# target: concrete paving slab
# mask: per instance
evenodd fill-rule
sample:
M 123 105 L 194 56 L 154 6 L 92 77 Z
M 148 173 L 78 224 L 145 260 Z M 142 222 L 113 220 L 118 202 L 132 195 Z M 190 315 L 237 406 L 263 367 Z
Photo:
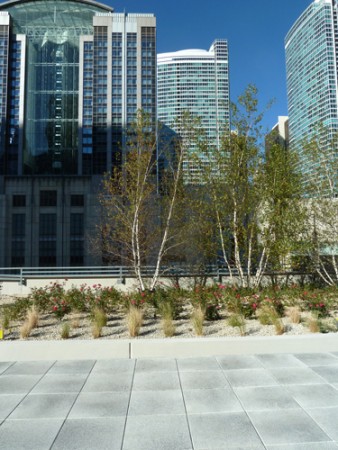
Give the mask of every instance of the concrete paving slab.
M 65 419 L 69 412 L 76 398 L 76 394 L 32 394 L 25 397 L 16 409 L 12 413 L 9 417 L 9 419 L 47 419 L 51 418 L 56 419 Z
M 292 397 L 285 388 L 278 386 L 271 386 L 269 387 L 249 387 L 233 388 L 236 394 L 240 400 L 245 410 L 250 411 L 259 411 L 264 410 L 269 411 L 277 409 L 296 409 L 300 407 L 296 401 Z
M 1 425 L 0 432 L 0 441 L 2 450 L 45 450 L 50 448 L 62 424 L 62 420 L 49 419 L 49 420 L 30 420 L 8 420 Z
M 77 374 L 51 374 L 51 375 L 47 373 L 34 387 L 30 393 L 37 394 L 51 394 L 74 393 L 79 393 L 83 386 L 87 378 L 87 375 L 79 373 Z
M 130 391 L 131 387 L 132 379 L 132 373 L 118 373 L 112 374 L 106 373 L 102 374 L 96 373 L 90 375 L 87 380 L 83 388 L 83 392 L 111 392 L 126 391 Z
M 152 372 L 151 375 L 146 372 L 137 373 L 136 371 L 134 378 L 133 385 L 133 390 L 149 391 L 150 390 L 156 391 L 167 390 L 180 390 L 180 385 L 179 380 L 177 372 Z
M 223 370 L 227 370 L 250 369 L 262 369 L 263 365 L 256 356 L 245 355 L 236 355 L 232 356 L 230 355 L 221 357 L 217 357 L 217 360 Z
M 324 379 L 315 373 L 309 368 L 305 368 L 293 367 L 289 368 L 285 367 L 284 368 L 272 369 L 268 369 L 272 376 L 277 380 L 279 384 L 284 385 L 289 385 L 293 384 L 297 385 L 306 384 L 321 384 L 326 383 Z
M 120 450 L 125 422 L 125 417 L 114 417 L 112 418 L 101 418 L 79 419 L 67 419 L 63 426 L 52 447 L 52 450 L 91 450 L 95 449 L 106 450 Z
M 299 360 L 303 362 L 307 365 L 311 367 L 312 366 L 316 366 L 337 365 L 338 367 L 338 356 L 334 355 L 335 354 L 323 353 L 299 353 L 295 355 Z
M 250 370 L 244 369 L 238 370 L 225 370 L 224 373 L 229 383 L 233 387 L 242 387 L 257 386 L 255 387 L 264 386 L 272 386 L 277 385 L 276 381 L 269 372 L 265 369 L 254 369 Z
M 311 367 L 311 369 L 325 380 L 330 383 L 332 384 L 334 383 L 338 383 L 338 367 L 334 365 L 335 366 L 327 366 Z
M 286 388 L 293 397 L 302 407 L 306 409 L 310 408 L 323 407 L 333 407 L 338 406 L 338 391 L 333 387 L 329 385 L 291 385 Z
M 56 362 L 49 371 L 49 374 L 84 374 L 88 375 L 91 371 L 95 363 L 95 360 L 64 360 L 66 361 L 61 360 Z
M 182 358 L 177 360 L 177 364 L 180 372 L 187 371 L 202 371 L 219 370 L 220 368 L 218 361 L 212 357 L 201 357 L 199 358 Z
M 137 359 L 135 369 L 136 373 L 147 372 L 168 372 L 172 371 L 176 373 L 177 369 L 176 361 L 174 359 L 160 358 L 158 359 Z
M 24 394 L 17 394 L 15 395 L 1 395 L 0 398 L 0 421 L 4 420 L 16 407 L 22 400 L 25 396 Z
M 185 407 L 181 390 L 167 390 L 165 391 L 133 391 L 131 396 L 128 414 L 129 416 L 144 415 L 154 415 L 165 414 L 169 415 L 174 414 L 185 414 Z
M 337 443 L 331 442 L 318 442 L 314 443 L 298 444 L 276 445 L 268 446 L 265 448 L 268 450 L 337 450 L 338 446 Z
M 90 393 L 81 392 L 75 402 L 69 415 L 69 419 L 97 418 L 122 416 L 126 416 L 130 396 L 129 392 L 117 392 L 111 393 L 107 392 L 101 393 L 100 392 Z
M 181 372 L 180 375 L 183 390 L 200 389 L 222 389 L 230 386 L 222 371 L 220 370 L 216 370 L 214 371 L 209 371 L 187 372 Z
M 307 409 L 307 411 L 310 415 L 328 435 L 333 441 L 338 441 L 338 407 L 334 407 L 332 408 L 325 408 Z
M 257 359 L 262 363 L 265 368 L 269 368 L 274 369 L 288 367 L 286 368 L 299 367 L 306 367 L 304 363 L 303 363 L 297 358 L 291 354 L 264 354 L 262 355 L 256 355 Z
M 3 362 L 0 361 L 0 375 L 6 371 L 13 363 L 12 361 L 10 362 L 5 361 Z
M 192 446 L 186 416 L 184 415 L 159 415 L 153 416 L 152 420 L 147 416 L 128 416 L 122 450 L 171 450 L 175 449 L 184 450 L 192 450 Z
M 0 394 L 28 394 L 31 390 L 37 383 L 41 377 L 40 375 L 0 375 Z
M 274 410 L 273 414 L 267 414 L 266 411 L 251 411 L 247 413 L 262 439 L 264 445 L 281 444 L 309 443 L 320 442 L 326 442 L 331 440 L 325 432 L 303 411 L 298 409 L 296 410 Z
M 117 373 L 133 372 L 135 368 L 135 364 L 136 360 L 132 359 L 118 359 L 114 359 L 100 360 L 96 361 L 91 373 L 102 373 L 100 374 L 109 373 L 114 373 L 119 372 Z
M 196 450 L 220 448 L 260 448 L 264 449 L 261 441 L 257 433 L 245 412 L 237 412 L 235 413 L 207 414 L 194 414 L 188 416 L 194 449 Z
M 184 390 L 184 396 L 186 407 L 188 414 L 218 413 L 233 412 L 242 412 L 243 409 L 238 399 L 231 389 L 227 388 L 223 389 L 204 389 Z
M 18 361 L 11 365 L 4 373 L 6 375 L 44 375 L 55 363 L 55 361 Z

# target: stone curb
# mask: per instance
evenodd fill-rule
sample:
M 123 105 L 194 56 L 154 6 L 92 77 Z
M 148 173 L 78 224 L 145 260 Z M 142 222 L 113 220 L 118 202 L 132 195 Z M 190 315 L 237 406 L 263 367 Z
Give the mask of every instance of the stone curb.
M 0 341 L 0 361 L 49 360 L 108 359 L 119 358 L 146 358 L 167 357 L 171 358 L 190 357 L 201 357 L 221 355 L 279 353 L 303 353 L 338 352 L 338 334 L 334 333 L 323 335 L 281 336 L 261 337 L 213 338 L 168 339 L 102 340 L 32 341 Z

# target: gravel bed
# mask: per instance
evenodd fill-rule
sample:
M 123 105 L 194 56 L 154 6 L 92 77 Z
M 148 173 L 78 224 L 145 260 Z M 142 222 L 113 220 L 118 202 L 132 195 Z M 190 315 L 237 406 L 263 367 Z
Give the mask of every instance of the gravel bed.
M 91 322 L 87 314 L 81 313 L 72 313 L 59 320 L 54 315 L 41 315 L 38 327 L 32 330 L 31 334 L 26 340 L 61 340 L 61 329 L 64 322 L 68 322 L 70 326 L 70 339 L 92 339 Z M 130 339 L 126 323 L 125 314 L 119 313 L 113 315 L 109 315 L 107 326 L 103 327 L 101 339 Z M 204 321 L 204 336 L 209 337 L 231 337 L 240 336 L 239 329 L 228 325 L 225 317 L 222 317 L 219 321 Z M 162 330 L 161 318 L 146 316 L 138 338 L 146 339 L 161 338 L 165 337 Z M 261 325 L 258 320 L 254 319 L 246 320 L 245 329 L 245 336 L 271 336 L 277 334 L 273 325 Z M 176 331 L 173 337 L 168 339 L 196 337 L 189 318 L 185 317 L 174 321 Z M 288 318 L 282 318 L 285 329 L 284 335 L 302 335 L 310 332 L 306 324 L 306 317 L 303 317 L 302 323 L 296 324 L 291 323 Z M 20 339 L 20 327 L 24 321 L 19 322 L 12 322 L 9 330 L 6 330 L 4 339 L 9 340 L 13 340 Z

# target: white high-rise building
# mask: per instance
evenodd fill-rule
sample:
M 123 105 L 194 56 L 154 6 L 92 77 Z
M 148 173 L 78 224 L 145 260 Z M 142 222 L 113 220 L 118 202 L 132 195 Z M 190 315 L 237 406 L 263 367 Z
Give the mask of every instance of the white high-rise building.
M 158 100 L 157 104 L 158 118 L 161 124 L 170 128 L 175 132 L 180 131 L 175 128 L 175 120 L 187 110 L 193 117 L 199 117 L 207 138 L 209 153 L 214 148 L 219 148 L 221 137 L 225 127 L 229 127 L 229 72 L 228 45 L 226 40 L 215 40 L 208 51 L 204 50 L 187 50 L 158 54 L 157 59 L 157 72 Z M 188 158 L 184 163 L 184 170 L 194 178 L 198 176 L 198 169 Z

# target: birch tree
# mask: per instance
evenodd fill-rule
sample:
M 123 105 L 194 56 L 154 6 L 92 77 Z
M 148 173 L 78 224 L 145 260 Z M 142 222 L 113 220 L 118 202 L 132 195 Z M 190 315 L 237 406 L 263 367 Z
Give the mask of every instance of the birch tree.
M 116 170 L 112 175 L 105 178 L 100 196 L 100 202 L 102 210 L 102 221 L 97 228 L 103 243 L 104 250 L 107 254 L 118 258 L 123 265 L 132 265 L 140 291 L 154 290 L 161 274 L 163 276 L 162 265 L 167 255 L 182 243 L 179 236 L 179 228 L 176 213 L 179 207 L 182 185 L 183 160 L 190 145 L 190 141 L 193 137 L 193 130 L 188 117 L 181 117 L 181 128 L 186 131 L 178 138 L 172 138 L 169 146 L 171 154 L 165 160 L 165 167 L 161 175 L 161 187 L 157 182 L 157 142 L 155 133 L 151 131 L 147 117 L 140 111 L 137 116 L 137 120 L 129 135 L 126 157 L 121 170 Z M 145 274 L 145 266 L 152 266 L 152 272 Z
M 222 141 L 222 147 L 213 153 L 213 164 L 217 164 L 217 169 L 207 173 L 206 182 L 210 195 L 224 263 L 228 268 L 231 277 L 237 276 L 239 284 L 244 287 L 255 287 L 259 285 L 267 267 L 276 265 L 276 257 L 286 256 L 292 249 L 291 243 L 297 235 L 296 226 L 292 226 L 293 221 L 298 223 L 296 218 L 297 211 L 301 208 L 300 193 L 300 181 L 295 172 L 295 168 L 291 155 L 287 155 L 284 149 L 276 144 L 270 150 L 270 155 L 265 158 L 264 137 L 261 124 L 263 116 L 258 107 L 257 90 L 255 86 L 249 85 L 245 92 L 238 99 L 237 103 L 232 105 L 231 131 L 227 125 Z
M 338 284 L 338 155 L 337 151 L 338 145 L 338 134 L 332 135 L 326 127 L 322 126 L 316 132 L 315 136 L 308 142 L 303 145 L 304 160 L 309 169 L 304 172 L 304 179 L 307 196 L 306 202 L 309 210 L 310 216 L 308 227 L 310 233 L 308 237 L 312 245 L 309 254 L 312 261 L 313 268 L 323 282 L 328 285 L 333 286 Z

